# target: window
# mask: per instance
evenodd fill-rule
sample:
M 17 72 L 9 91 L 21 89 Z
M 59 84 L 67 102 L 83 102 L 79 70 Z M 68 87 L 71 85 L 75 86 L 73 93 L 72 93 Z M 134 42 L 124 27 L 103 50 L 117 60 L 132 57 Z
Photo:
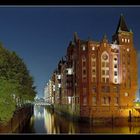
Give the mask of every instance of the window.
M 126 44 L 127 40 L 125 37 L 125 42 Z
M 86 75 L 86 70 L 84 68 L 83 73 L 83 75 Z
M 92 74 L 95 75 L 96 73 L 95 69 L 92 69 Z
M 102 75 L 105 75 L 105 70 L 102 70 Z
M 120 98 L 116 97 L 114 99 L 114 104 L 117 105 L 118 105 L 119 101 L 119 99 Z
M 104 59 L 102 60 L 107 60 L 108 58 L 107 54 L 103 54 L 102 58 Z
M 86 46 L 84 44 L 82 47 L 83 52 L 84 51 L 86 50 Z
M 105 62 L 102 62 L 102 67 L 105 67 Z
M 86 93 L 87 92 L 86 88 L 83 88 L 83 93 Z M 87 94 L 82 94 L 85 95 Z
M 117 83 L 117 78 L 114 79 L 115 83 Z
M 117 64 L 116 65 L 115 63 L 114 68 L 117 68 Z
M 96 47 L 92 46 L 92 50 L 95 50 L 95 48 Z
M 117 71 L 114 71 L 114 75 L 117 76 Z
M 93 77 L 93 81 L 95 84 L 96 80 L 96 77 Z
M 93 93 L 97 92 L 96 91 L 96 87 L 93 87 Z
M 102 104 L 109 105 L 110 101 L 110 98 L 108 97 L 103 97 L 102 100 Z
M 124 42 L 124 38 L 122 38 L 122 42 Z
M 128 43 L 130 43 L 130 39 L 128 39 Z
M 84 60 L 83 62 L 83 67 L 87 66 L 86 65 L 86 62 Z
M 83 83 L 87 82 L 87 78 L 85 77 L 83 77 L 82 81 Z
M 102 86 L 102 90 L 101 88 L 102 92 L 107 93 L 111 92 L 110 91 L 110 87 L 108 86 Z
M 114 61 L 117 61 L 117 58 L 115 56 Z
M 92 66 L 95 66 L 96 63 L 94 62 L 92 62 Z
M 102 82 L 105 83 L 105 78 L 102 78 Z
M 106 67 L 109 67 L 109 62 L 106 62 Z
M 127 61 L 128 64 L 130 64 L 130 54 L 128 54 Z
M 124 95 L 127 97 L 129 95 L 126 91 Z
M 120 87 L 116 86 L 114 87 L 113 88 L 113 92 L 118 93 L 119 93 L 119 88 Z
M 87 105 L 87 97 L 83 97 L 83 105 Z
M 95 95 L 92 99 L 93 106 L 94 105 L 96 105 L 96 99 Z
M 106 75 L 109 75 L 109 70 L 106 70 Z
M 109 83 L 109 78 L 106 78 L 106 83 Z

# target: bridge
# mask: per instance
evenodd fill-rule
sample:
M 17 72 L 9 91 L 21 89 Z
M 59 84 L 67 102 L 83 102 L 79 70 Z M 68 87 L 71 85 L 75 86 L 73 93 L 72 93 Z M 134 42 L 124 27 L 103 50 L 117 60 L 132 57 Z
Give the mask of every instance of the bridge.
M 37 106 L 43 106 L 52 105 L 46 102 L 34 102 L 33 104 Z

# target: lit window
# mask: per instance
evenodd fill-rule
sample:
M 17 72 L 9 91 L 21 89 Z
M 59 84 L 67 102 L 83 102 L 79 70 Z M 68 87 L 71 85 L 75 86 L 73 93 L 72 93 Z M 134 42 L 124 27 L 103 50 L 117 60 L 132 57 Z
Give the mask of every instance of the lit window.
M 72 75 L 73 71 L 72 68 L 67 68 L 67 75 Z
M 129 52 L 129 48 L 127 48 L 127 52 Z
M 71 104 L 72 97 L 68 97 L 68 104 Z
M 95 50 L 95 48 L 96 47 L 92 46 L 92 50 Z
M 128 43 L 130 43 L 130 39 L 128 39 Z
M 85 45 L 83 45 L 82 48 L 83 51 L 87 50 L 86 49 Z
M 61 88 L 61 84 L 58 84 L 58 88 Z
M 126 91 L 124 95 L 127 96 L 128 96 L 128 93 Z
M 61 75 L 57 75 L 57 79 L 61 79 Z
M 124 38 L 122 38 L 122 42 L 124 42 Z
M 127 40 L 125 37 L 125 42 L 126 44 Z

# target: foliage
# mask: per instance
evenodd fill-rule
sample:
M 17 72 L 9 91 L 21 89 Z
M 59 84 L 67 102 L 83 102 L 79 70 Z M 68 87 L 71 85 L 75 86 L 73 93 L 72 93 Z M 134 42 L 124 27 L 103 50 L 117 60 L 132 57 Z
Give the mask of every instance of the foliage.
M 12 52 L 8 50 L 1 45 L 0 46 L 0 121 L 8 121 L 11 117 L 16 108 L 16 106 L 21 106 L 25 101 L 26 100 L 34 100 L 35 95 L 36 93 L 35 88 L 33 85 L 33 79 L 30 75 L 28 70 L 27 69 L 25 64 L 21 58 L 14 52 Z

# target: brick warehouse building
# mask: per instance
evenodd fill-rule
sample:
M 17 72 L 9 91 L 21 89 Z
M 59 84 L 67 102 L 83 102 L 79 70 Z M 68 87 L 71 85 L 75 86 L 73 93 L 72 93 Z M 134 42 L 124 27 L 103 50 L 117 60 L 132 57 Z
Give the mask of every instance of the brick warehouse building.
M 110 44 L 105 34 L 100 42 L 99 42 L 88 39 L 89 40 L 81 40 L 75 32 L 74 36 L 74 40 L 70 42 L 68 47 L 66 56 L 60 60 L 56 69 L 53 73 L 51 79 L 53 84 L 48 86 L 51 86 L 52 92 L 47 94 L 50 94 L 53 101 L 54 108 L 58 111 L 69 114 L 74 117 L 89 118 L 93 120 L 105 118 L 117 118 L 125 117 L 129 118 L 132 116 L 139 116 L 139 112 L 134 109 L 134 101 L 136 97 L 136 93 L 138 86 L 137 56 L 133 41 L 133 31 L 129 30 L 125 22 L 123 15 L 121 15 L 119 21 L 116 31 L 112 38 L 112 42 Z

